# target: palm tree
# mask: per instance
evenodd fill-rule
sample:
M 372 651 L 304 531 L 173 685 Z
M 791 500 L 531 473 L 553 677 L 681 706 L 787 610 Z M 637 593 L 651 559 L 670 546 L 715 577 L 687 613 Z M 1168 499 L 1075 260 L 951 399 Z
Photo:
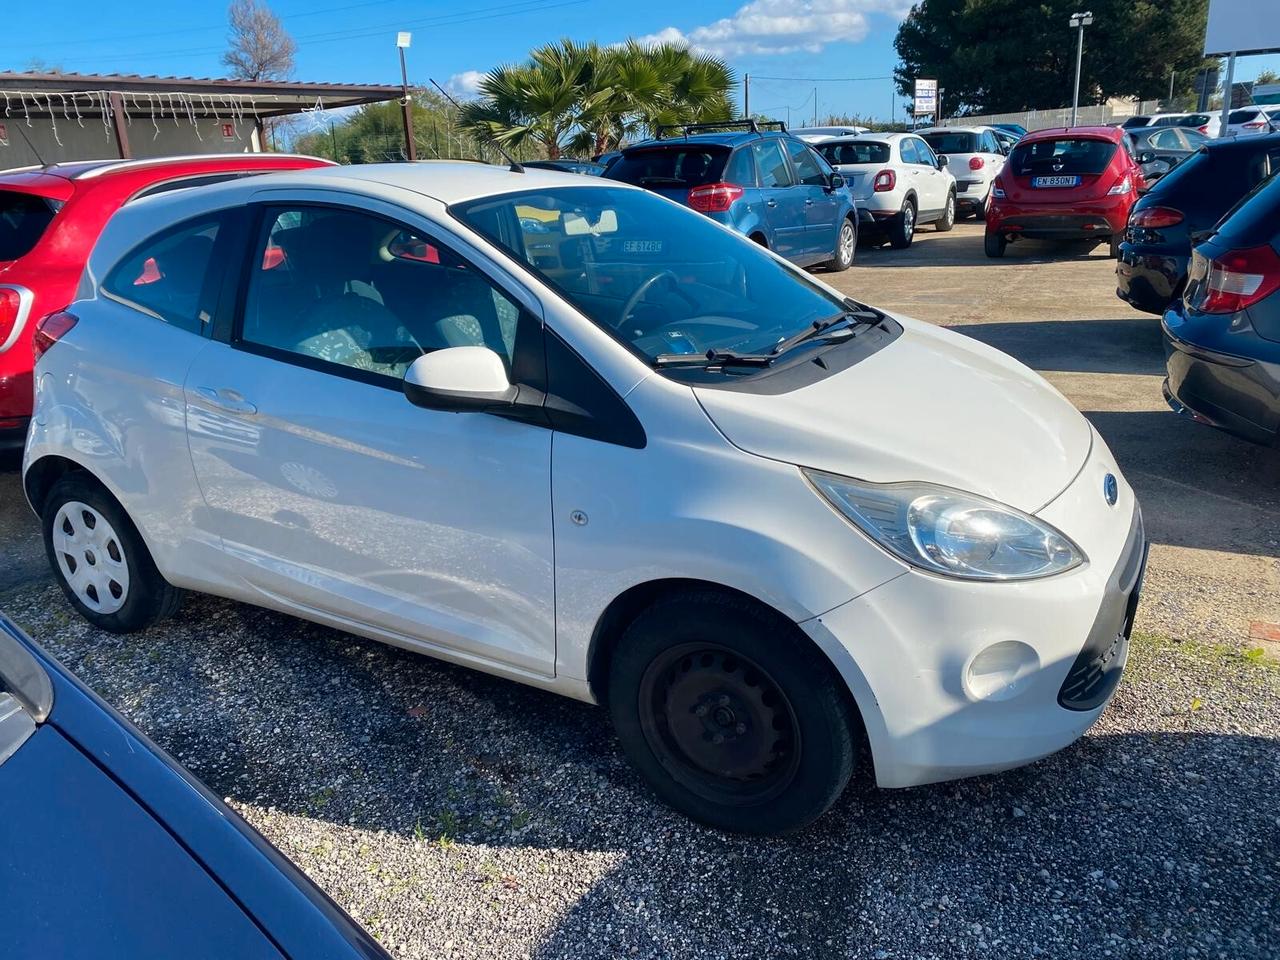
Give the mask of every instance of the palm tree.
M 642 132 L 654 132 L 659 124 L 723 120 L 734 114 L 729 92 L 736 83 L 731 69 L 720 59 L 692 53 L 687 47 L 669 44 L 646 46 L 633 41 L 611 48 L 565 40 L 534 50 L 528 63 L 520 66 L 502 66 L 490 72 L 481 84 L 481 99 L 463 106 L 461 124 L 477 139 L 513 148 L 533 141 L 553 159 L 566 149 L 585 154 L 599 154 Z

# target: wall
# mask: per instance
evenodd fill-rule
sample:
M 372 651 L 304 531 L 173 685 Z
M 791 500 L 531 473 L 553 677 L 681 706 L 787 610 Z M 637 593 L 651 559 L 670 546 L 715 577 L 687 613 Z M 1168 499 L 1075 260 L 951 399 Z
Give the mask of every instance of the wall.
M 60 117 L 55 121 L 32 119 L 28 128 L 26 119 L 12 115 L 0 118 L 6 135 L 0 139 L 0 170 L 44 162 L 112 158 L 119 156 L 113 129 L 99 118 L 84 118 L 82 127 L 73 117 L 69 120 Z M 152 120 L 148 115 L 132 115 L 126 129 L 134 158 L 195 154 L 257 152 L 260 148 L 253 119 L 230 120 L 198 119 L 195 126 L 185 117 Z M 226 139 L 223 133 L 223 124 L 230 124 L 232 136 Z M 39 158 L 26 143 L 24 132 L 39 153 Z
M 1070 123 L 1071 107 L 993 115 L 972 116 L 946 119 L 942 124 L 948 126 L 976 126 L 1000 123 L 1019 123 L 1029 131 L 1057 127 L 1064 127 Z M 1077 111 L 1077 126 L 1117 123 L 1130 116 L 1160 112 L 1160 101 L 1125 102 L 1114 101 L 1108 104 L 1083 106 Z

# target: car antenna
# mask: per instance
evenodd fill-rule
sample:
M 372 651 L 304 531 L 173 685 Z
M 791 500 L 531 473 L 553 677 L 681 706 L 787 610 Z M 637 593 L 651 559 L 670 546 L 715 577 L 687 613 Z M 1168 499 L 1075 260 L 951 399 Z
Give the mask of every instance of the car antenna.
M 502 146 L 496 142 L 492 143 L 495 148 L 509 164 L 510 171 L 516 173 L 524 173 L 525 169 L 520 163 L 510 156 Z M 461 110 L 461 104 L 433 79 L 429 77 L 429 82 L 456 107 Z
M 36 148 L 23 129 L 21 124 L 14 124 L 15 128 L 19 131 L 27 145 L 43 168 L 47 168 L 53 165 L 45 162 Z

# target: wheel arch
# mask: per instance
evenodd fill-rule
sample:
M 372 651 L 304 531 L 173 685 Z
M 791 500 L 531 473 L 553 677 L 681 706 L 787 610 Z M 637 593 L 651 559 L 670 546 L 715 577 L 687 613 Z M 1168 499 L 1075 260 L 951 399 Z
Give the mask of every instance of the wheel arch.
M 119 500 L 106 484 L 81 463 L 60 455 L 49 454 L 41 457 L 29 465 L 23 476 L 23 489 L 29 504 L 39 517 L 50 490 L 61 478 L 69 474 L 80 474 L 91 480 L 101 487 L 115 499 Z

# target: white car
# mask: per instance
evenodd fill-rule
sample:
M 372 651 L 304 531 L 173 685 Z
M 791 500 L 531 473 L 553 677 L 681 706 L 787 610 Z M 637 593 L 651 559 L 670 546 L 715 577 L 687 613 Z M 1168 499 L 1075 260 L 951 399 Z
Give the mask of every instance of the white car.
M 1232 111 L 1228 116 L 1228 127 L 1226 136 L 1241 137 L 1263 135 L 1268 133 L 1280 131 L 1280 105 L 1264 105 L 1243 107 Z
M 948 127 L 931 128 L 920 131 L 920 135 L 927 141 L 935 152 L 947 156 L 947 166 L 956 180 L 958 212 L 962 215 L 972 215 L 984 220 L 990 201 L 992 184 L 1004 166 L 1007 148 L 1003 147 L 990 127 Z
M 1221 119 L 1220 110 L 1207 113 L 1162 113 L 1151 115 L 1148 126 L 1170 126 L 1185 127 L 1197 130 L 1202 134 L 1210 138 L 1218 138 L 1221 127 Z
M 792 129 L 787 131 L 793 136 L 810 143 L 814 143 L 835 137 L 857 135 L 870 132 L 870 128 L 850 125 L 838 125 L 834 126 L 810 127 Z
M 68 310 L 43 317 L 36 335 L 36 404 L 26 445 L 23 482 L 66 597 L 97 628 L 133 632 L 175 612 L 186 589 L 259 605 L 608 707 L 624 750 L 658 795 L 689 816 L 730 830 L 778 833 L 815 820 L 846 787 L 865 736 L 879 785 L 903 787 L 1023 765 L 1071 743 L 1096 721 L 1120 679 L 1146 551 L 1139 507 L 1101 436 L 1050 384 L 1011 358 L 966 336 L 862 305 L 710 219 L 643 189 L 556 172 L 432 162 L 327 168 L 170 192 L 126 204 L 105 227 Z
M 939 232 L 951 231 L 956 218 L 956 184 L 943 159 L 935 154 L 926 142 L 915 134 L 889 133 L 837 138 L 813 144 L 820 154 L 843 176 L 853 192 L 858 212 L 860 238 L 887 241 L 896 249 L 910 247 L 917 225 L 932 223 Z

